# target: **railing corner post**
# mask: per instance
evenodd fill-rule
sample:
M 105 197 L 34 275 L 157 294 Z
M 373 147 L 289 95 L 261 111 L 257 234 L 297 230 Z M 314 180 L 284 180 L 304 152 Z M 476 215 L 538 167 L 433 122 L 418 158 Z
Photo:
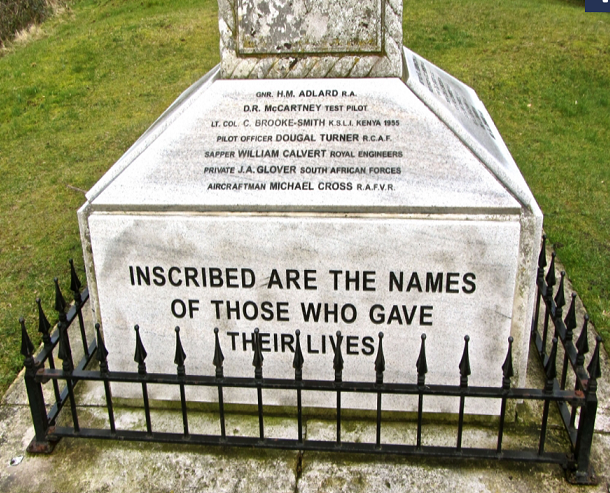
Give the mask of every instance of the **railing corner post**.
M 590 461 L 590 457 L 593 435 L 598 402 L 596 392 L 586 392 L 585 404 L 582 406 L 577 434 L 577 438 L 574 455 L 574 469 L 567 471 L 567 478 L 570 483 L 584 485 L 593 485 L 599 483 Z
M 49 424 L 44 399 L 42 384 L 36 381 L 35 377 L 38 367 L 34 359 L 30 358 L 25 363 L 26 369 L 24 379 L 29 402 L 29 405 L 35 432 L 35 436 L 27 447 L 27 452 L 32 453 L 51 453 L 57 442 L 47 439 L 47 433 L 49 430 Z
M 590 457 L 598 403 L 597 392 L 597 379 L 601 377 L 599 354 L 601 341 L 601 337 L 597 335 L 597 342 L 595 350 L 589 366 L 587 369 L 589 373 L 589 379 L 585 395 L 585 402 L 581 409 L 576 442 L 574 453 L 574 469 L 567 472 L 567 478 L 570 483 L 585 485 L 593 485 L 599 483 L 590 461 Z
M 22 336 L 21 353 L 25 358 L 24 362 L 25 370 L 24 380 L 28 397 L 29 405 L 34 427 L 35 435 L 27 448 L 28 453 L 51 453 L 57 441 L 52 441 L 47 438 L 47 433 L 49 430 L 49 422 L 45 404 L 43 391 L 41 382 L 36 381 L 36 374 L 41 365 L 36 360 L 33 355 L 34 347 L 26 331 L 24 319 L 22 317 L 20 321 Z

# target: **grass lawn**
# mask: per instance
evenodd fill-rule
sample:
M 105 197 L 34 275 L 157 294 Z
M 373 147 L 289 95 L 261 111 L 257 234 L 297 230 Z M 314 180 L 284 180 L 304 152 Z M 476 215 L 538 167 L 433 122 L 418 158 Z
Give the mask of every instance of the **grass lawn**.
M 83 271 L 76 212 L 85 199 L 81 190 L 88 190 L 178 95 L 219 61 L 216 0 L 98 1 L 74 1 L 70 10 L 46 22 L 39 35 L 0 57 L 0 396 L 21 367 L 18 316 L 25 315 L 31 336 L 38 340 L 34 298 L 41 297 L 48 316 L 52 319 L 53 277 L 58 276 L 68 298 L 68 258 L 72 257 Z M 584 2 L 549 0 L 411 0 L 405 5 L 404 39 L 407 46 L 475 88 L 484 101 L 545 213 L 545 228 L 601 333 L 610 337 L 610 229 L 608 145 L 610 134 L 610 15 L 584 13 Z

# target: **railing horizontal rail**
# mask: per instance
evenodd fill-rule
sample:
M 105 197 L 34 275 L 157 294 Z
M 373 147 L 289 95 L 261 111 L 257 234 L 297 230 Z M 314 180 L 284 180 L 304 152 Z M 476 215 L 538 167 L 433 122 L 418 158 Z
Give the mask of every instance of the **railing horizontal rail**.
M 264 378 L 256 380 L 246 377 L 229 377 L 217 378 L 213 376 L 190 375 L 182 376 L 159 373 L 147 373 L 143 375 L 131 372 L 109 372 L 102 374 L 96 371 L 75 370 L 69 373 L 59 370 L 44 369 L 37 372 L 36 381 L 51 379 L 81 381 L 110 381 L 114 383 L 139 383 L 199 386 L 237 388 L 288 390 L 320 391 L 333 392 L 373 393 L 394 394 L 456 397 L 465 396 L 471 398 L 497 398 L 560 401 L 569 401 L 577 405 L 584 403 L 584 395 L 582 391 L 561 390 L 557 387 L 551 394 L 536 388 L 512 388 L 508 389 L 472 386 L 466 387 L 428 384 L 422 387 L 413 384 L 391 383 L 377 384 L 373 382 L 355 382 L 347 381 L 337 382 L 329 380 L 305 380 L 297 381 L 291 379 Z
M 261 439 L 257 437 L 207 435 L 193 434 L 186 435 L 175 433 L 163 433 L 127 430 L 116 430 L 115 434 L 108 430 L 82 428 L 78 433 L 68 427 L 55 427 L 50 432 L 50 436 L 57 439 L 66 437 L 75 438 L 86 438 L 182 444 L 193 444 L 217 446 L 234 446 L 258 448 L 275 448 L 289 450 L 299 450 L 377 454 L 387 454 L 407 456 L 426 456 L 442 458 L 462 458 L 500 460 L 515 460 L 544 463 L 553 463 L 566 466 L 569 461 L 566 454 L 557 452 L 548 452 L 540 456 L 536 450 L 519 451 L 510 449 L 503 450 L 499 453 L 490 449 L 462 447 L 458 452 L 455 447 L 405 445 L 401 444 L 383 444 L 377 445 L 371 442 L 342 442 L 338 444 L 332 441 L 306 440 L 301 441 L 288 439 L 274 438 L 267 438 Z

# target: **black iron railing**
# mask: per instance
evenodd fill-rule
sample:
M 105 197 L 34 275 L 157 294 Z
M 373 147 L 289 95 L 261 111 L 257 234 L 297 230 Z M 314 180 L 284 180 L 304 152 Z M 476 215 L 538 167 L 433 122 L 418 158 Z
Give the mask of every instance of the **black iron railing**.
M 383 347 L 383 334 L 379 332 L 374 382 L 343 381 L 342 335 L 337 332 L 333 363 L 335 380 L 304 380 L 302 370 L 305 362 L 300 343 L 300 331 L 295 331 L 294 378 L 264 378 L 263 373 L 263 352 L 258 328 L 254 333 L 253 356 L 254 376 L 246 378 L 224 376 L 223 367 L 224 357 L 215 328 L 214 376 L 187 375 L 185 365 L 186 354 L 180 339 L 180 329 L 176 327 L 175 374 L 147 373 L 145 360 L 147 356 L 137 325 L 135 327 L 135 357 L 137 372 L 110 371 L 107 361 L 108 352 L 100 333 L 100 326 L 96 325 L 97 340 L 88 347 L 80 310 L 88 297 L 86 289 L 80 296 L 80 284 L 72 267 L 72 287 L 76 302 L 65 315 L 65 303 L 56 282 L 56 309 L 59 313 L 59 322 L 52 336 L 48 334 L 50 326 L 39 305 L 40 327 L 45 345 L 37 356 L 33 356 L 33 347 L 22 321 L 22 353 L 25 357 L 26 374 L 25 378 L 36 435 L 28 450 L 32 452 L 51 451 L 54 443 L 63 437 L 96 438 L 158 442 L 362 453 L 526 461 L 561 464 L 568 471 L 568 481 L 588 485 L 597 481 L 589 461 L 597 406 L 596 381 L 600 376 L 599 354 L 601 338 L 597 338 L 595 349 L 586 371 L 584 367 L 588 348 L 586 315 L 577 343 L 573 344 L 573 331 L 576 326 L 575 295 L 564 321 L 561 310 L 565 304 L 562 281 L 554 298 L 555 273 L 554 256 L 545 279 L 546 256 L 544 240 L 538 267 L 536 305 L 531 329 L 532 337 L 544 367 L 546 382 L 542 389 L 510 388 L 513 371 L 511 337 L 508 342 L 507 355 L 501 367 L 501 387 L 472 387 L 467 382 L 471 373 L 467 335 L 459 368 L 460 385 L 426 385 L 427 362 L 424 333 L 417 358 L 417 383 L 384 383 L 385 361 Z M 429 396 L 458 397 L 460 403 L 455 447 L 422 445 L 423 402 Z M 537 447 L 519 450 L 503 448 L 507 401 L 543 401 L 543 410 Z M 499 399 L 501 403 L 496 444 L 493 448 L 463 447 L 465 400 L 477 398 Z M 343 393 L 376 394 L 376 434 L 374 444 L 342 440 L 342 413 L 341 398 Z M 417 434 L 414 443 L 383 443 L 382 438 L 383 395 L 417 395 Z M 302 392 L 329 392 L 336 395 L 336 437 L 329 441 L 305 439 L 303 431 Z M 265 435 L 263 389 L 291 390 L 296 393 L 297 439 L 270 438 Z M 258 436 L 231 436 L 226 433 L 224 395 L 224 388 L 257 389 Z M 163 384 L 179 386 L 183 433 L 174 433 L 153 429 L 148 392 L 148 384 Z M 220 434 L 194 434 L 189 431 L 189 414 L 185 389 L 189 386 L 216 387 Z M 111 383 L 135 383 L 141 385 L 146 431 L 116 429 Z M 103 382 L 109 428 L 81 428 L 73 388 L 80 381 Z M 568 436 L 570 448 L 567 453 L 545 451 L 550 403 L 556 402 Z M 84 356 L 77 366 L 73 365 L 68 330 L 74 319 L 79 319 Z M 48 414 L 45 406 L 42 383 L 52 381 L 56 401 Z M 57 415 L 67 401 L 70 406 L 72 426 L 56 426 Z M 55 368 L 52 351 L 57 343 L 63 369 Z M 100 371 L 87 371 L 86 366 L 95 353 Z M 564 355 L 560 373 L 557 368 L 559 341 Z M 544 302 L 543 324 L 538 324 Z M 66 382 L 61 391 L 59 382 Z M 554 331 L 549 342 L 549 330 Z
M 40 299 L 35 299 L 38 306 L 39 323 L 38 330 L 42 334 L 43 346 L 38 354 L 33 355 L 34 347 L 28 335 L 23 317 L 20 321 L 22 334 L 21 353 L 24 357 L 25 374 L 24 378 L 35 432 L 35 436 L 27 449 L 31 453 L 52 452 L 56 440 L 49 439 L 48 433 L 68 399 L 74 409 L 73 386 L 74 380 L 68 379 L 65 386 L 60 390 L 59 380 L 53 380 L 54 403 L 47 414 L 41 380 L 38 376 L 39 371 L 56 369 L 53 351 L 61 340 L 62 342 L 58 356 L 62 361 L 62 368 L 66 373 L 83 370 L 94 355 L 97 347 L 96 340 L 88 345 L 82 309 L 90 296 L 86 287 L 81 293 L 81 283 L 76 273 L 72 259 L 70 262 L 71 282 L 70 288 L 74 296 L 74 303 L 69 307 L 61 292 L 57 278 L 54 279 L 55 287 L 55 309 L 58 313 L 58 321 L 54 330 L 50 334 L 51 326 L 43 310 Z M 75 368 L 72 359 L 68 331 L 72 327 L 74 320 L 78 320 L 84 355 Z

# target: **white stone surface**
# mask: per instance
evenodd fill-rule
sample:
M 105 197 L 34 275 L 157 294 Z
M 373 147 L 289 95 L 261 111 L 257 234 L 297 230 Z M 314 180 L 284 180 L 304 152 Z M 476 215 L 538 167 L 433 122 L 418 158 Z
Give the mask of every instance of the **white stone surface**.
M 442 209 L 457 212 L 519 212 L 519 204 L 470 151 L 399 79 L 362 80 L 217 81 L 202 86 L 191 98 L 192 102 L 154 141 L 141 150 L 133 150 L 134 160 L 113 179 L 112 187 L 96 188 L 86 196 L 98 209 L 147 210 L 240 211 L 274 210 L 278 211 L 437 212 Z M 273 190 L 273 186 L 301 188 L 296 190 Z M 370 152 L 381 152 L 383 157 L 368 157 Z M 290 92 L 294 97 L 280 97 Z
M 519 217 L 451 218 L 407 218 L 400 216 L 378 218 L 242 215 L 169 215 L 93 213 L 89 218 L 100 305 L 110 365 L 115 370 L 135 370 L 133 325 L 138 324 L 149 355 L 147 363 L 151 372 L 174 372 L 174 327 L 179 324 L 187 358 L 188 373 L 213 374 L 214 326 L 220 329 L 226 376 L 253 376 L 251 340 L 255 326 L 266 335 L 264 372 L 268 376 L 291 376 L 295 330 L 300 328 L 305 359 L 304 378 L 334 379 L 331 339 L 339 329 L 343 332 L 344 380 L 373 380 L 378 331 L 383 330 L 387 382 L 415 382 L 421 333 L 427 333 L 428 383 L 458 383 L 464 335 L 470 335 L 471 385 L 499 385 L 510 332 L 519 240 Z M 456 399 L 428 399 L 428 408 L 448 412 L 457 411 Z M 373 408 L 373 396 L 344 396 L 346 407 Z M 295 395 L 266 392 L 266 403 L 292 406 Z M 413 410 L 413 399 L 387 398 L 387 410 Z M 255 393 L 227 391 L 227 401 L 255 403 Z M 332 407 L 333 398 L 307 394 L 303 404 Z M 214 399 L 215 389 L 193 396 L 197 399 Z M 470 411 L 485 412 L 480 401 L 471 400 Z M 153 397 L 167 398 L 166 390 L 150 390 Z
M 314 2 L 299 0 L 284 3 L 277 0 L 219 0 L 219 22 L 222 74 L 223 78 L 265 78 L 382 77 L 402 77 L 402 3 L 395 0 L 365 0 L 361 2 L 353 2 L 346 0 L 318 0 Z
M 264 369 L 265 376 L 292 376 L 292 354 L 288 345 L 297 327 L 303 334 L 306 377 L 333 379 L 331 338 L 339 328 L 358 354 L 347 354 L 347 342 L 344 338 L 345 380 L 374 379 L 374 354 L 361 354 L 377 348 L 377 331 L 385 331 L 386 381 L 414 382 L 421 332 L 428 333 L 429 383 L 458 383 L 464 334 L 471 335 L 472 385 L 499 385 L 509 334 L 514 337 L 515 384 L 524 385 L 537 253 L 541 228 L 541 214 L 529 190 L 510 186 L 522 179 L 515 165 L 500 166 L 485 146 L 496 140 L 506 149 L 492 122 L 484 134 L 466 133 L 468 121 L 460 122 L 449 107 L 435 113 L 401 79 L 220 80 L 217 68 L 163 115 L 90 192 L 79 214 L 88 278 L 96 319 L 102 322 L 113 369 L 135 370 L 133 324 L 140 324 L 150 371 L 174 372 L 174 326 L 181 326 L 189 373 L 212 374 L 213 327 L 220 328 L 227 375 L 252 375 L 252 352 L 243 350 L 243 342 L 256 326 L 270 338 Z M 224 277 L 237 274 L 236 287 L 186 287 L 185 267 L 201 281 L 201 268 L 221 269 Z M 375 272 L 375 291 L 334 288 L 332 270 L 354 273 Z M 344 320 L 305 322 L 301 306 L 308 303 L 347 306 Z M 424 293 L 389 291 L 389 272 L 403 272 L 405 287 L 414 271 L 419 275 Z M 445 288 L 448 273 L 457 273 L 458 293 L 426 293 L 426 275 L 442 275 Z M 456 399 L 427 399 L 427 411 L 456 412 Z M 374 408 L 373 397 L 344 396 L 344 407 Z M 264 392 L 266 404 L 294 405 L 295 395 Z M 497 406 L 471 399 L 466 412 L 496 414 Z M 414 410 L 413 399 L 386 399 L 384 409 Z M 228 402 L 255 403 L 255 393 L 226 391 Z M 385 321 L 377 325 L 370 315 L 372 305 L 384 306 Z M 318 394 L 304 404 L 332 407 L 332 399 Z M 152 398 L 177 398 L 165 387 L 151 388 Z M 138 285 L 136 268 L 149 269 L 149 285 Z M 247 303 L 247 315 L 227 314 L 227 300 L 232 308 Z M 166 284 L 156 287 L 152 268 L 162 268 Z M 117 386 L 117 395 L 137 396 L 140 389 Z M 215 401 L 216 395 L 201 389 L 192 398 Z M 302 284 L 306 270 L 317 279 L 307 291 Z M 171 286 L 167 274 L 172 266 L 174 276 L 182 277 L 181 286 Z M 285 289 L 268 283 L 275 268 Z M 287 269 L 302 285 L 287 288 Z M 246 285 L 254 273 L 255 286 L 240 286 L 242 268 Z M 410 326 L 405 322 L 403 304 L 409 315 L 417 304 Z M 326 354 L 308 352 L 308 336 L 313 350 L 326 346 Z M 263 302 L 274 319 L 262 319 Z M 278 302 L 283 314 L 290 321 L 278 321 Z M 476 291 L 469 294 L 467 280 L 476 283 Z

